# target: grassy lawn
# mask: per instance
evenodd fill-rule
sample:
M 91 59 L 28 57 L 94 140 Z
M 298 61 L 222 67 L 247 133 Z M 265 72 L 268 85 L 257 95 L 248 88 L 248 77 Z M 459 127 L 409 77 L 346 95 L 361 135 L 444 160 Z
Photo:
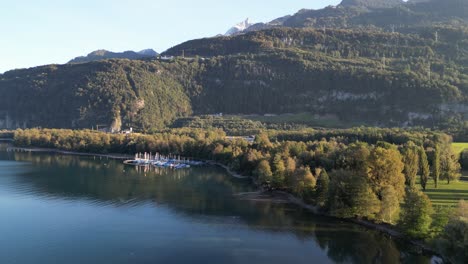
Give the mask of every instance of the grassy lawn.
M 435 189 L 433 181 L 431 180 L 428 185 L 425 192 L 429 197 L 434 205 L 457 205 L 458 201 L 463 199 L 468 201 L 468 181 L 463 181 L 453 182 L 449 185 L 444 181 L 440 182 L 438 187 L 439 188 Z
M 467 142 L 461 143 L 463 142 L 456 142 L 458 143 L 453 143 L 452 146 L 456 154 L 460 154 L 464 149 L 468 149 L 468 144 Z

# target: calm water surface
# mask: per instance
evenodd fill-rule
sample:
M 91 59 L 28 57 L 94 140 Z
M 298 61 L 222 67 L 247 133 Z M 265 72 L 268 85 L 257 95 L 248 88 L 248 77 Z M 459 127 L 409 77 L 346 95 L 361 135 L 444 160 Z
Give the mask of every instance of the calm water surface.
M 118 161 L 88 157 L 80 157 L 44 154 L 6 153 L 4 143 L 0 148 L 0 263 L 215 263 L 392 263 L 429 263 L 432 257 L 419 255 L 407 244 L 393 240 L 384 234 L 355 225 L 313 215 L 295 206 L 279 202 L 243 200 L 235 194 L 254 191 L 247 181 L 232 178 L 221 169 L 209 167 L 175 171 L 167 170 L 138 171 L 133 167 L 126 167 Z

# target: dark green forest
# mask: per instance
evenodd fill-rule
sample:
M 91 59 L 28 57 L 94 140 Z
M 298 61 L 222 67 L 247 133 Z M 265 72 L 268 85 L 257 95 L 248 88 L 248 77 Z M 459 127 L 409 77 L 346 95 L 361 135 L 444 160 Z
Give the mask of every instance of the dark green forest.
M 0 128 L 37 127 L 62 128 L 106 128 L 113 131 L 130 128 L 145 132 L 179 124 L 176 120 L 194 115 L 208 115 L 216 113 L 250 115 L 309 113 L 318 117 L 332 117 L 342 123 L 362 124 L 376 126 L 420 126 L 443 129 L 463 139 L 466 135 L 468 108 L 468 30 L 464 11 L 466 4 L 457 0 L 444 1 L 443 8 L 439 2 L 411 3 L 384 8 L 368 7 L 365 1 L 349 1 L 337 7 L 310 11 L 302 10 L 284 22 L 283 26 L 266 29 L 233 36 L 208 38 L 185 42 L 166 51 L 164 56 L 175 56 L 171 60 L 155 59 L 130 60 L 126 59 L 103 60 L 79 64 L 52 65 L 6 72 L 0 76 Z M 400 20 L 402 25 L 394 25 L 384 19 L 397 20 L 402 12 L 394 13 L 397 8 L 411 12 L 412 21 Z M 336 25 L 332 17 L 342 18 L 346 25 Z M 311 23 L 322 19 L 325 25 Z

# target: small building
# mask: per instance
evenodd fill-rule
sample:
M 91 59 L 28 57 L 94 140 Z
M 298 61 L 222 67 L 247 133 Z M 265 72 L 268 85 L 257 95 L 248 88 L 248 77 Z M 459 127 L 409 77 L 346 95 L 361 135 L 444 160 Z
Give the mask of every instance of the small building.
M 161 55 L 160 60 L 169 61 L 174 59 L 174 57 L 172 56 L 162 56 Z
M 128 135 L 128 134 L 132 134 L 133 132 L 133 128 L 129 128 L 129 129 L 122 131 L 122 133 Z

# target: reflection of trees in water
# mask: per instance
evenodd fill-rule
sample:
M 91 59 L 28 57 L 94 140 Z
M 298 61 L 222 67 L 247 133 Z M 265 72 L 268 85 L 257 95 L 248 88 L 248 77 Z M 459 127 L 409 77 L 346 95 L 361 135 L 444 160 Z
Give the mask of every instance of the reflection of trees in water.
M 126 166 L 119 161 L 69 156 L 20 153 L 15 153 L 15 160 L 29 162 L 36 166 L 37 170 L 24 175 L 23 181 L 31 183 L 37 191 L 51 195 L 61 195 L 71 197 L 82 197 L 89 198 L 103 202 L 109 202 L 117 205 L 126 204 L 130 201 L 135 202 L 143 202 L 152 201 L 162 204 L 167 204 L 172 207 L 205 214 L 215 214 L 235 208 L 240 207 L 236 200 L 231 198 L 232 194 L 252 189 L 248 182 L 237 181 L 227 177 L 221 169 L 215 168 L 193 168 L 185 170 L 174 170 L 166 168 L 150 168 Z
M 0 150 L 1 152 L 5 152 L 10 144 L 9 144 L 5 142 L 0 141 Z
M 14 160 L 31 162 L 37 169 L 23 175 L 20 179 L 26 183 L 31 184 L 34 192 L 55 196 L 90 198 L 99 203 L 103 202 L 117 206 L 132 205 L 149 201 L 166 205 L 177 213 L 198 220 L 207 221 L 206 216 L 215 216 L 226 224 L 230 221 L 246 223 L 250 228 L 272 232 L 294 233 L 301 240 L 313 240 L 324 250 L 333 261 L 340 262 L 369 263 L 400 263 L 400 247 L 393 240 L 378 232 L 355 225 L 312 215 L 297 207 L 282 203 L 249 201 L 236 199 L 231 195 L 242 192 L 254 191 L 248 182 L 228 177 L 223 170 L 211 167 L 182 170 L 173 170 L 165 168 L 139 167 L 126 166 L 118 161 L 97 158 L 40 154 L 14 153 Z M 424 257 L 420 259 L 411 259 L 411 263 L 428 262 Z
M 333 260 L 341 263 L 345 262 L 360 263 L 400 263 L 400 252 L 396 246 L 395 242 L 391 239 L 375 231 L 365 231 L 358 227 L 344 229 L 342 230 L 334 228 L 327 230 L 323 227 L 316 230 L 316 237 L 318 243 L 322 249 L 328 249 L 328 256 Z M 340 239 L 330 239 L 333 233 L 339 234 Z

